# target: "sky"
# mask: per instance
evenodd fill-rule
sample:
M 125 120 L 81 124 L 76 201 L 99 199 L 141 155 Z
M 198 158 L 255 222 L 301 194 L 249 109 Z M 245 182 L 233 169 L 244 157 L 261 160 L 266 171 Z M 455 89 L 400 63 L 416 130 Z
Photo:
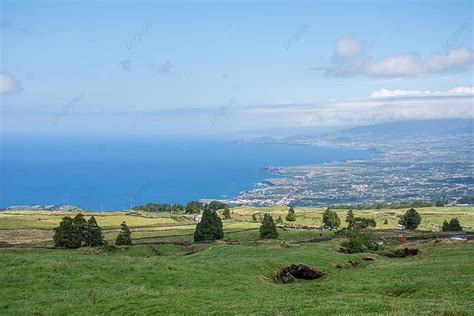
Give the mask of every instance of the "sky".
M 2 134 L 122 134 L 222 133 L 280 127 L 343 127 L 396 119 L 473 117 L 473 71 L 472 1 L 275 1 L 204 2 L 200 1 L 1 1 L 0 92 Z

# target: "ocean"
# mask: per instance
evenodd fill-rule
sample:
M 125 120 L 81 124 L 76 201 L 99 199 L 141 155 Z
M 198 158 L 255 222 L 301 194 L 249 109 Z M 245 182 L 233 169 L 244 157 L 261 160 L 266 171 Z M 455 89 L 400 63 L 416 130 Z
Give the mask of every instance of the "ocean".
M 106 211 L 124 209 L 148 202 L 181 203 L 197 199 L 222 199 L 237 196 L 241 191 L 251 189 L 266 178 L 276 177 L 263 169 L 267 167 L 290 166 L 369 158 L 372 153 L 362 150 L 282 144 L 243 144 L 220 138 L 192 137 L 166 137 L 99 139 L 62 138 L 46 137 L 35 139 L 20 137 L 3 138 L 1 154 L 1 186 L 0 207 L 15 205 L 31 205 L 70 204 L 97 211 Z

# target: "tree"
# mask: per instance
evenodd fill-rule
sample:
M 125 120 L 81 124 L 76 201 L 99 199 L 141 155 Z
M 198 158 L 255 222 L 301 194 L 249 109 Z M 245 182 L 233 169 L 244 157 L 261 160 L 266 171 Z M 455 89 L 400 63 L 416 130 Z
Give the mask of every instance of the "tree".
M 252 217 L 252 222 L 257 223 L 257 222 L 261 222 L 261 217 L 259 213 L 255 213 L 257 214 L 253 214 Z
M 336 228 L 340 226 L 340 220 L 336 212 L 335 211 L 331 211 L 328 207 L 327 209 L 323 214 L 323 224 L 331 228 Z
M 118 246 L 125 245 L 132 245 L 131 234 L 131 232 L 129 228 L 126 223 L 127 222 L 122 222 L 121 226 L 121 230 L 118 236 L 117 236 L 115 244 Z
M 77 238 L 76 231 L 74 225 L 73 218 L 66 216 L 62 220 L 57 228 L 54 229 L 55 233 L 53 239 L 54 239 L 55 247 L 60 248 L 71 248 L 69 249 L 78 248 L 81 246 L 81 242 L 79 238 Z
M 85 237 L 85 243 L 87 246 L 96 247 L 104 245 L 102 230 L 100 226 L 97 223 L 94 216 L 91 216 L 87 222 L 87 233 Z
M 259 230 L 260 232 L 260 238 L 265 239 L 273 239 L 278 237 L 278 234 L 276 226 L 271 215 L 269 214 L 264 214 L 263 220 Z
M 194 235 L 194 242 L 208 241 L 212 241 L 222 239 L 224 235 L 223 232 L 223 226 L 221 220 L 215 211 L 207 209 L 208 210 L 204 210 L 203 215 L 200 222 L 197 224 L 196 229 Z
M 75 235 L 75 238 L 77 238 L 80 245 L 84 242 L 85 242 L 87 234 L 87 222 L 82 213 L 78 213 L 73 219 L 73 223 Z
M 283 221 L 280 215 L 275 221 L 276 224 L 283 224 Z
M 349 229 L 353 228 L 355 220 L 354 214 L 352 210 L 353 209 L 349 209 L 347 213 L 346 220 L 345 220 L 348 224 L 347 228 Z
M 293 207 L 290 207 L 288 211 L 288 215 L 287 213 L 285 220 L 286 218 L 286 221 L 295 221 L 296 219 L 295 211 Z
M 225 209 L 227 206 L 227 204 L 219 201 L 211 201 L 210 203 L 205 205 L 204 208 L 211 210 L 216 210 L 216 211 L 220 209 Z
M 353 226 L 361 229 L 365 229 L 369 227 L 376 227 L 376 223 L 375 219 L 371 218 L 357 217 L 354 218 Z
M 421 222 L 421 216 L 415 209 L 411 208 L 399 219 L 399 224 L 404 225 L 406 229 L 415 229 L 418 227 Z
M 456 218 L 452 218 L 449 222 L 446 220 L 444 220 L 442 228 L 442 231 L 446 232 L 450 231 L 454 232 L 458 231 L 462 231 L 462 227 L 460 224 L 459 220 Z
M 224 219 L 231 219 L 231 214 L 229 209 L 227 205 L 224 208 L 223 213 Z
M 185 209 L 185 213 L 190 214 L 199 214 L 204 208 L 203 204 L 201 202 L 197 201 L 192 201 L 188 202 Z

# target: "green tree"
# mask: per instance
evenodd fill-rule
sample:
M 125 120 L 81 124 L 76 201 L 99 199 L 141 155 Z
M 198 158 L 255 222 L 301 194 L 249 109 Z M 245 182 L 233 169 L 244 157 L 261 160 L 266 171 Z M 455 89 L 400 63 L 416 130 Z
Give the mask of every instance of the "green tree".
M 419 213 L 413 208 L 411 208 L 400 218 L 399 223 L 405 226 L 405 228 L 410 229 L 416 229 L 419 225 L 421 222 L 421 217 Z
M 76 232 L 73 221 L 72 217 L 65 216 L 62 220 L 57 228 L 54 229 L 55 232 L 53 238 L 55 245 L 55 247 L 60 248 L 71 248 L 69 249 L 78 248 L 81 246 L 81 240 L 77 237 Z
M 283 224 L 283 221 L 280 215 L 275 221 L 276 224 Z
M 188 202 L 185 209 L 185 213 L 190 214 L 200 214 L 204 207 L 202 203 L 198 201 L 191 201 L 189 202 Z
M 94 216 L 91 216 L 87 222 L 87 232 L 85 240 L 85 243 L 87 246 L 96 247 L 104 245 L 102 230 L 101 228 L 97 223 Z
M 365 229 L 369 227 L 376 227 L 376 223 L 375 219 L 371 218 L 357 217 L 354 218 L 353 226 L 361 229 Z
M 196 229 L 194 235 L 194 242 L 208 241 L 212 241 L 222 239 L 224 235 L 223 232 L 223 225 L 221 220 L 215 211 L 207 209 L 208 210 L 204 210 L 203 215 L 200 222 L 197 224 Z
M 353 209 L 349 209 L 347 213 L 346 220 L 345 220 L 348 224 L 347 228 L 350 229 L 352 229 L 354 225 L 355 219 L 354 214 L 352 210 Z
M 295 211 L 293 207 L 290 207 L 288 211 L 288 215 L 287 213 L 285 220 L 286 218 L 286 221 L 295 221 L 296 219 Z
M 204 208 L 211 210 L 216 210 L 216 211 L 220 209 L 225 209 L 226 206 L 227 208 L 227 204 L 219 201 L 212 201 L 208 204 L 206 204 Z
M 448 232 L 449 231 L 455 232 L 458 231 L 462 231 L 462 227 L 460 224 L 459 220 L 456 218 L 451 218 L 451 220 L 449 222 L 446 220 L 443 222 L 442 231 Z
M 256 213 L 252 215 L 252 222 L 257 223 L 257 222 L 261 222 L 261 215 L 258 213 Z
M 118 236 L 117 236 L 115 244 L 118 246 L 125 245 L 132 245 L 131 232 L 129 228 L 126 223 L 127 222 L 122 222 L 121 226 L 121 230 Z
M 74 238 L 77 238 L 80 245 L 82 245 L 82 243 L 86 241 L 86 237 L 88 232 L 87 222 L 82 213 L 78 213 L 73 219 L 74 233 Z
M 445 232 L 450 231 L 450 226 L 447 220 L 445 219 L 442 226 L 442 231 Z
M 264 214 L 263 220 L 259 230 L 260 232 L 260 238 L 265 239 L 273 239 L 278 237 L 278 234 L 276 226 L 271 215 L 269 214 Z
M 231 214 L 229 209 L 227 205 L 225 205 L 223 213 L 224 219 L 231 219 Z
M 331 228 L 336 228 L 340 226 L 340 220 L 336 212 L 335 211 L 331 211 L 328 207 L 325 212 L 323 214 L 323 224 Z

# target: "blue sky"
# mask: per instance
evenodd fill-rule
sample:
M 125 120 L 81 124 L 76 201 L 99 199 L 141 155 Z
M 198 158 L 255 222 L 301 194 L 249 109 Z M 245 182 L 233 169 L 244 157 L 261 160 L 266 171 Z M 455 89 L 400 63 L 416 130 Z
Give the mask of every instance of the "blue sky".
M 315 105 L 312 109 L 331 108 L 331 104 L 353 100 L 364 103 L 375 91 L 389 91 L 371 96 L 398 98 L 409 96 L 424 99 L 456 94 L 456 106 L 461 93 L 464 100 L 457 112 L 449 114 L 457 117 L 472 115 L 472 63 L 474 59 L 472 48 L 472 2 L 424 1 L 397 2 L 371 1 L 311 2 L 182 2 L 82 1 L 73 2 L 47 1 L 2 1 L 0 26 L 1 38 L 0 72 L 3 133 L 18 131 L 18 124 L 65 124 L 73 130 L 92 125 L 91 132 L 97 132 L 106 127 L 119 128 L 126 122 L 127 129 L 141 133 L 151 130 L 140 125 L 161 125 L 154 130 L 162 132 L 173 128 L 177 119 L 188 123 L 201 116 L 205 126 L 202 130 L 220 131 L 258 128 L 250 123 L 247 111 L 255 112 L 255 107 L 266 107 L 265 113 L 273 113 L 282 106 L 301 109 L 301 105 Z M 335 125 L 344 123 L 333 116 L 312 115 L 286 114 L 264 122 L 263 127 L 285 126 L 328 123 L 330 117 Z M 427 107 L 423 114 L 434 112 L 431 102 Z

